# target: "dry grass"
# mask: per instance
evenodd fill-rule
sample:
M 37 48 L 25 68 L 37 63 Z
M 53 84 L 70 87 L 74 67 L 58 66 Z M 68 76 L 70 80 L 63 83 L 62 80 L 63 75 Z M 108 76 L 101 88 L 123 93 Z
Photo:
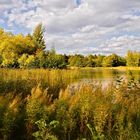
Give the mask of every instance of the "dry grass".
M 140 107 L 140 84 L 134 81 L 131 76 L 131 81 L 117 81 L 114 83 L 112 83 L 103 88 L 101 84 L 96 84 L 93 82 L 81 82 L 72 85 L 71 83 L 75 82 L 82 78 L 82 76 L 79 70 L 45 70 L 41 69 L 31 70 L 14 70 L 2 69 L 0 74 L 3 78 L 1 76 L 0 83 L 1 87 L 0 88 L 1 93 L 0 98 L 0 139 L 11 139 L 14 137 L 15 140 L 21 139 L 33 139 L 32 134 L 38 130 L 43 131 L 45 135 L 49 130 L 49 134 L 57 136 L 58 139 L 63 140 L 74 140 L 86 138 L 87 140 L 91 139 L 114 140 L 127 140 L 131 139 L 136 140 L 140 139 Z M 40 120 L 46 121 L 46 128 L 43 126 L 39 126 L 39 129 L 34 123 Z M 57 127 L 53 127 L 49 124 L 55 120 L 60 123 Z M 87 126 L 90 126 L 90 131 Z

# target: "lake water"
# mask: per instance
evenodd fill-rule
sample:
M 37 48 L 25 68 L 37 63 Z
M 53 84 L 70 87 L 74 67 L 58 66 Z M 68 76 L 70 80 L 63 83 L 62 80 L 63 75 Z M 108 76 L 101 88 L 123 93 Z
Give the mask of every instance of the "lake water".
M 104 68 L 106 69 L 102 68 L 97 68 L 93 69 L 79 69 L 81 79 L 80 77 L 80 81 L 86 82 L 89 81 L 94 82 L 92 81 L 105 84 L 107 83 L 116 81 L 117 79 L 128 80 L 134 79 L 136 81 L 140 81 L 140 70 L 122 70 L 118 69 Z

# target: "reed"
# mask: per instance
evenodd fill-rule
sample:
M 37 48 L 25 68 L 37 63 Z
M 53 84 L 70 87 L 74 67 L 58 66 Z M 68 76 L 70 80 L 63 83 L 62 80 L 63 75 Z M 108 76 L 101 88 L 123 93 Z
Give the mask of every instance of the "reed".
M 140 139 L 140 91 L 140 86 L 139 81 L 137 81 L 131 76 L 128 81 L 126 80 L 119 79 L 105 86 L 100 83 L 96 83 L 91 81 L 81 81 L 77 83 L 82 77 L 80 70 L 46 70 L 42 69 L 22 70 L 0 69 L 0 132 L 0 139 L 8 140 L 14 138 L 15 140 L 36 139 L 47 139 L 74 140 L 88 139 L 95 140 L 132 140 L 130 139 L 136 140 Z

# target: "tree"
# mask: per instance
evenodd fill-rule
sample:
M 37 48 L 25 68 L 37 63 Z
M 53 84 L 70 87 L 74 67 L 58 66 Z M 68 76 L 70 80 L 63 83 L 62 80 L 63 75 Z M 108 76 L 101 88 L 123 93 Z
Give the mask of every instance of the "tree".
M 0 66 L 2 63 L 2 56 L 0 54 Z
M 45 65 L 45 67 L 50 68 L 60 68 L 58 69 L 66 68 L 67 62 L 66 64 L 65 57 L 63 55 L 57 54 L 56 53 L 54 49 L 52 49 L 48 54 L 46 58 Z
M 127 66 L 140 66 L 140 53 L 135 51 L 134 52 L 130 51 L 127 52 L 126 60 L 127 62 Z
M 105 56 L 101 55 L 98 55 L 96 59 L 95 60 L 95 66 L 97 67 L 101 67 L 102 65 L 103 60 Z
M 107 56 L 105 57 L 104 58 L 102 64 L 102 66 L 107 67 L 112 67 L 112 61 L 111 57 Z
M 19 67 L 22 68 L 33 68 L 37 67 L 36 63 L 36 59 L 35 56 L 26 54 L 24 54 L 18 59 Z
M 70 57 L 69 60 L 69 65 L 72 66 L 80 67 L 84 67 L 85 66 L 84 62 L 85 64 L 84 60 L 84 56 L 82 55 L 76 55 L 78 54 L 75 55 Z
M 35 44 L 36 48 L 36 51 L 43 51 L 45 48 L 46 47 L 44 37 L 44 33 L 45 29 L 43 27 L 41 23 L 37 25 L 34 30 L 33 35 L 33 40 Z
M 14 45 L 12 41 L 10 40 L 5 40 L 5 42 L 4 40 L 2 44 L 1 42 L 0 48 L 0 52 L 2 63 L 1 65 L 4 67 L 17 67 L 17 61 L 18 55 Z
M 102 65 L 106 67 L 112 67 L 121 66 L 125 65 L 125 60 L 119 56 L 115 54 L 111 54 L 111 55 L 104 57 L 103 62 L 103 64 Z
M 85 59 L 85 66 L 90 67 L 95 67 L 95 60 L 94 62 L 95 57 L 92 55 L 87 55 L 89 56 L 85 57 L 84 61 Z
M 40 51 L 36 53 L 36 64 L 37 64 L 39 68 L 44 68 L 45 66 L 46 57 L 46 53 L 44 51 Z
M 5 32 L 1 27 L 0 30 L 0 44 L 4 42 L 6 40 L 8 40 L 12 38 L 13 36 L 11 33 L 7 32 Z
M 28 57 L 28 55 L 27 54 L 23 54 L 18 60 L 19 66 L 21 68 L 26 68 L 26 61 Z
M 36 59 L 34 55 L 29 55 L 27 61 L 26 59 L 26 64 L 28 68 L 33 68 L 37 67 L 36 63 Z
M 0 29 L 0 35 L 1 37 L 4 33 L 4 31 L 1 27 Z
M 19 56 L 23 54 L 28 54 L 31 55 L 36 53 L 34 52 L 36 52 L 34 43 L 32 39 L 29 35 L 25 36 L 21 35 L 23 34 L 17 34 L 19 35 L 15 35 L 12 39 L 13 45 L 14 43 L 15 49 L 16 49 Z

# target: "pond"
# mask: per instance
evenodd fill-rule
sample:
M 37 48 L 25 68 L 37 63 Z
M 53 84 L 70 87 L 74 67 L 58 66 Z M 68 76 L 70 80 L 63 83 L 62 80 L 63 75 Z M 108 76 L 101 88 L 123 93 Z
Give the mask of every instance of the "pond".
M 112 82 L 117 80 L 118 79 L 130 80 L 133 79 L 136 81 L 140 81 L 140 70 L 131 70 L 123 69 L 107 68 L 95 68 L 91 69 L 79 69 L 80 77 L 82 78 L 79 80 L 85 81 L 83 80 L 87 81 L 88 80 L 98 82 L 104 82 L 102 83 L 108 82 Z

